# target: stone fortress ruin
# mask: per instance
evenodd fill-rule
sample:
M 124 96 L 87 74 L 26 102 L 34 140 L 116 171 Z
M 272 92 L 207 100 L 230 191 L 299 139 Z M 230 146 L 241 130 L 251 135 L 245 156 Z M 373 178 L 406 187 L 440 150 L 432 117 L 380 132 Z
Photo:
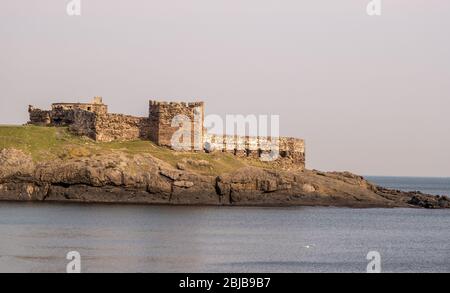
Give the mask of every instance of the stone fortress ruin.
M 204 126 L 204 102 L 163 102 L 150 100 L 149 105 L 149 117 L 137 117 L 121 114 L 108 113 L 108 106 L 104 104 L 101 97 L 95 97 L 91 103 L 53 103 L 50 110 L 42 110 L 29 105 L 29 112 L 30 120 L 27 124 L 41 126 L 67 127 L 71 132 L 80 136 L 85 136 L 100 142 L 143 140 L 149 140 L 160 146 L 168 147 L 173 149 L 173 137 L 181 127 L 173 121 L 178 117 L 185 117 L 193 124 L 189 128 L 191 138 L 188 145 L 184 147 L 183 151 L 229 152 L 240 158 L 261 158 L 272 152 L 276 141 L 277 156 L 273 163 L 282 167 L 304 169 L 305 165 L 305 145 L 304 140 L 290 137 L 279 137 L 275 138 L 260 136 L 245 136 L 218 134 L 209 133 Z

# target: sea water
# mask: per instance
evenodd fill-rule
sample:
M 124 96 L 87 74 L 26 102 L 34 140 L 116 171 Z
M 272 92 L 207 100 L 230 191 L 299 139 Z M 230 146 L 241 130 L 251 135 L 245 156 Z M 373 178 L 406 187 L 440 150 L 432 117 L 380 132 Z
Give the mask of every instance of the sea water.
M 383 272 L 450 272 L 450 210 L 400 209 L 363 209 L 308 207 L 274 208 L 222 207 L 188 207 L 166 206 L 35 203 L 18 203 L 0 202 L 0 272 L 66 272 L 68 251 L 77 251 L 81 255 L 81 272 L 365 272 L 368 262 L 366 257 L 370 250 L 381 254 L 381 267 Z M 400 178 L 372 177 L 371 181 L 394 188 L 444 194 L 449 194 L 450 186 L 448 179 Z

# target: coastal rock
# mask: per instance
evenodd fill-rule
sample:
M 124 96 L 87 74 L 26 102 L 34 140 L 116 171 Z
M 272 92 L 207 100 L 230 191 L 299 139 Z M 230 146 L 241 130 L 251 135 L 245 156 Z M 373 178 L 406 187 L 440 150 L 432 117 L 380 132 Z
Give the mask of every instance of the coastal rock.
M 195 185 L 193 184 L 195 183 L 188 181 L 176 181 L 172 184 L 177 187 L 189 188 Z
M 433 205 L 426 199 L 421 199 L 416 196 L 414 196 L 408 201 L 408 205 L 409 204 L 422 207 L 425 208 L 433 208 Z
M 188 164 L 197 167 L 210 167 L 211 165 L 208 161 L 204 160 L 186 159 L 186 158 L 182 160 L 184 164 Z
M 34 168 L 34 164 L 31 156 L 27 155 L 23 151 L 14 149 L 4 149 L 0 151 L 0 179 L 6 178 L 14 176 L 30 176 L 33 172 Z
M 309 184 L 303 184 L 301 187 L 304 192 L 307 193 L 311 193 L 316 191 L 315 187 L 313 185 Z
M 180 170 L 186 170 L 186 165 L 184 163 L 178 162 L 177 165 L 177 169 Z
M 46 162 L 34 163 L 31 157 L 22 151 L 13 149 L 0 150 L 0 200 L 126 203 L 204 205 L 312 206 L 387 207 L 450 208 L 450 201 L 445 197 L 427 195 L 417 192 L 405 192 L 378 187 L 367 181 L 363 177 L 346 172 L 326 172 L 303 170 L 292 171 L 277 169 L 268 169 L 253 167 L 242 167 L 230 173 L 219 176 L 206 175 L 187 170 L 180 170 L 179 165 L 172 166 L 148 154 L 126 154 L 120 151 L 107 152 L 86 157 L 70 157 Z M 204 161 L 201 165 L 208 166 Z

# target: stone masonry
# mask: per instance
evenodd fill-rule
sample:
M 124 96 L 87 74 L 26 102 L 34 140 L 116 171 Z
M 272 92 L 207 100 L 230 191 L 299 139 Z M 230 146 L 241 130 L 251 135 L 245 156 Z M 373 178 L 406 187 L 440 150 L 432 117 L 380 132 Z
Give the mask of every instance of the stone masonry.
M 203 141 L 203 136 L 204 126 L 203 122 L 204 112 L 204 102 L 183 103 L 167 102 L 150 101 L 149 114 L 151 132 L 150 136 L 151 140 L 163 146 L 171 147 L 172 145 L 171 141 L 174 134 L 178 129 L 177 125 L 173 126 L 173 117 L 180 115 L 191 121 L 191 127 L 192 131 L 191 136 L 191 150 L 194 150 L 194 143 L 199 141 L 200 145 Z
M 262 158 L 271 154 L 275 147 L 279 154 L 274 162 L 283 167 L 294 167 L 302 169 L 305 167 L 305 145 L 304 140 L 295 138 L 283 137 L 276 138 L 222 135 L 207 133 L 204 127 L 204 102 L 187 103 L 183 102 L 171 102 L 149 101 L 149 117 L 137 117 L 126 115 L 108 113 L 108 107 L 103 102 L 101 97 L 95 97 L 91 103 L 56 103 L 51 105 L 51 110 L 42 110 L 29 105 L 30 124 L 42 126 L 68 127 L 71 132 L 77 135 L 88 137 L 99 142 L 128 141 L 143 139 L 152 141 L 158 145 L 172 148 L 172 138 L 181 126 L 174 117 L 181 117 L 190 121 L 190 143 L 185 150 L 190 151 L 200 151 L 213 152 L 217 151 L 231 153 L 239 157 Z

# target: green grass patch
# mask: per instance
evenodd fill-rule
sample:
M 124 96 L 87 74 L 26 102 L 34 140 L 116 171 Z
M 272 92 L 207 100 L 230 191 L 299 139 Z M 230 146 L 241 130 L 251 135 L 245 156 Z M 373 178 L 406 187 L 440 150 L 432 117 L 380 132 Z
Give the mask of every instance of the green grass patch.
M 9 148 L 14 148 L 22 150 L 32 156 L 35 161 L 48 161 L 58 158 L 64 159 L 84 157 L 88 157 L 111 152 L 122 152 L 131 156 L 137 154 L 149 154 L 169 164 L 174 167 L 179 163 L 188 161 L 192 163 L 184 163 L 187 170 L 191 170 L 202 174 L 215 175 L 219 174 L 230 173 L 239 168 L 251 165 L 251 166 L 264 167 L 268 168 L 271 166 L 258 160 L 254 160 L 240 159 L 228 153 L 217 152 L 210 154 L 200 152 L 196 153 L 186 152 L 176 152 L 167 148 L 158 146 L 151 142 L 142 140 L 121 142 L 110 142 L 108 143 L 96 142 L 87 138 L 72 135 L 67 128 L 30 126 L 0 126 L 0 149 Z M 203 164 L 195 164 L 195 161 L 202 161 Z
M 41 127 L 33 126 L 0 126 L 0 149 L 7 148 L 14 148 L 22 150 L 27 153 L 31 154 L 36 161 L 50 159 L 58 155 L 64 147 L 75 145 L 83 145 L 87 140 L 81 137 L 77 137 L 72 135 L 64 128 Z

